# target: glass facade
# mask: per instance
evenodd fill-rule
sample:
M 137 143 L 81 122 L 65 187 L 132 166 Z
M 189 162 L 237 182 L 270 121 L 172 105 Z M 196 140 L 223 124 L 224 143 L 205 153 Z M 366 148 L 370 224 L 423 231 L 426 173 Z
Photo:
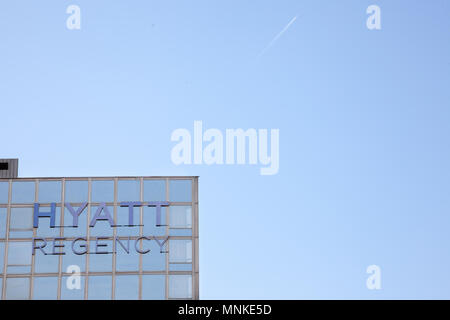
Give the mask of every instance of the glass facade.
M 106 178 L 36 178 L 0 179 L 0 286 L 2 299 L 68 299 L 72 300 L 95 299 L 198 299 L 198 177 L 110 177 Z

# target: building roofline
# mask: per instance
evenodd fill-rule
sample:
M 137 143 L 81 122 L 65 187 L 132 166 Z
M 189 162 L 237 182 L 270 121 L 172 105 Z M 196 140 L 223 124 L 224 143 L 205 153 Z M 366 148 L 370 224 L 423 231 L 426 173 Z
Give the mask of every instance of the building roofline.
M 6 178 L 0 178 L 0 180 L 21 180 L 44 179 L 112 179 L 116 178 L 123 179 L 134 179 L 138 178 L 151 179 L 163 179 L 167 178 L 172 179 L 195 179 L 200 177 L 198 176 L 69 176 L 71 177 L 68 176 L 64 177 L 28 177 Z

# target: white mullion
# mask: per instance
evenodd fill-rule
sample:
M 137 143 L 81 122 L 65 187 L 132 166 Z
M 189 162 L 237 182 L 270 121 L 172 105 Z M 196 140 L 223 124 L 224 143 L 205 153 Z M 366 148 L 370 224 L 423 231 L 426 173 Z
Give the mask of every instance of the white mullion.
M 4 263 L 3 274 L 2 295 L 2 296 L 3 301 L 6 297 L 6 283 L 7 277 L 6 279 L 7 269 L 8 251 L 9 243 L 9 239 L 10 217 L 11 206 L 12 192 L 12 181 L 11 179 L 7 182 L 9 182 L 8 189 L 8 198 L 7 213 L 6 232 L 6 236 L 4 254 Z
M 169 252 L 170 248 L 169 243 L 169 239 L 166 243 L 167 249 L 165 255 L 166 255 L 165 263 L 166 261 L 165 270 L 166 277 L 165 282 L 165 297 L 167 301 L 169 298 Z M 169 195 L 170 190 L 169 185 L 170 180 L 166 177 L 166 201 L 168 201 L 169 203 L 170 197 L 170 193 Z M 166 222 L 166 235 L 168 235 L 169 231 L 168 229 L 170 216 L 169 218 L 168 213 L 169 215 L 169 210 L 170 204 L 166 209 L 166 219 L 165 224 Z
M 115 300 L 115 295 L 116 273 L 116 256 L 117 256 L 115 252 L 116 251 L 115 244 L 116 246 L 116 241 L 114 241 L 115 237 L 117 234 L 117 227 L 113 227 L 113 238 L 112 269 L 112 281 L 111 300 Z M 114 219 L 114 224 L 117 224 L 117 206 L 118 184 L 118 178 L 114 178 L 114 205 L 113 209 L 114 215 L 113 213 Z
M 35 255 L 32 255 L 31 267 L 31 271 L 30 286 L 29 299 L 32 300 L 33 298 L 34 279 L 35 259 Z M 34 202 L 37 203 L 39 198 L 39 180 L 37 179 L 35 179 L 35 198 Z M 36 236 L 36 228 L 33 227 L 33 238 L 37 237 Z
M 92 183 L 92 179 L 88 178 L 88 202 L 86 228 L 86 242 L 87 248 L 85 266 L 85 286 L 84 299 L 86 300 L 88 299 L 88 295 L 89 265 L 89 261 L 90 239 L 90 235 L 89 224 L 90 220 L 91 204 Z
M 142 300 L 142 292 L 143 270 L 143 255 L 139 253 L 139 267 L 138 269 L 139 273 L 138 296 L 138 300 Z M 142 237 L 143 235 L 143 223 L 144 225 L 143 218 L 143 209 L 142 205 L 139 209 L 139 225 L 140 223 L 139 230 L 139 236 Z M 142 177 L 139 179 L 140 183 L 140 199 L 141 203 L 143 203 L 144 195 L 144 181 Z M 141 251 L 143 248 L 143 242 L 141 241 L 139 245 Z
M 60 220 L 60 234 L 60 238 L 63 238 L 64 234 L 63 232 L 64 230 L 63 225 L 64 227 L 64 215 L 65 195 L 65 180 L 64 177 L 61 181 L 61 199 Z M 62 263 L 63 255 L 59 255 L 58 264 L 59 262 L 58 271 L 58 277 L 57 296 L 57 300 L 61 300 L 61 292 L 62 272 Z M 65 245 L 65 240 L 64 243 Z

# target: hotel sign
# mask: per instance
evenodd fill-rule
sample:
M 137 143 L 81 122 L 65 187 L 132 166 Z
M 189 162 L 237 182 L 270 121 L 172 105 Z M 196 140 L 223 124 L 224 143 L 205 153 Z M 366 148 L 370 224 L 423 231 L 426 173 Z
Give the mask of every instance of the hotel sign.
M 117 225 L 114 220 L 108 208 L 104 202 L 98 206 L 89 224 L 90 228 L 94 227 L 98 221 L 108 221 L 110 227 L 135 227 L 140 225 L 134 224 L 134 209 L 145 206 L 156 208 L 156 227 L 162 227 L 161 220 L 161 208 L 169 206 L 169 202 L 165 201 L 153 201 L 149 202 L 132 201 L 119 203 L 121 207 L 128 207 L 128 225 Z M 71 249 L 75 255 L 94 254 L 115 254 L 120 246 L 129 255 L 130 249 L 131 236 L 124 240 L 123 237 L 113 237 L 115 248 L 114 252 L 104 251 L 108 244 L 104 241 L 111 237 L 93 237 L 89 239 L 95 241 L 94 250 L 88 251 L 87 237 L 78 237 L 73 240 L 71 244 Z M 65 205 L 72 217 L 72 226 L 56 226 L 56 203 L 51 203 L 49 209 L 44 211 L 38 202 L 34 204 L 33 223 L 33 228 L 39 228 L 39 218 L 50 218 L 50 228 L 62 228 L 67 227 L 74 228 L 78 228 L 79 224 L 79 218 L 83 213 L 89 204 L 85 202 L 75 209 L 71 204 L 67 203 Z M 66 238 L 61 237 L 57 237 L 51 240 L 47 238 L 35 237 L 33 239 L 32 254 L 35 255 L 37 249 L 46 255 L 65 255 L 65 244 Z M 140 245 L 141 242 L 154 240 L 159 245 L 161 253 L 165 253 L 163 246 L 170 237 L 158 237 L 149 235 L 147 236 L 139 236 L 134 242 L 134 250 L 140 254 L 147 254 L 151 250 Z

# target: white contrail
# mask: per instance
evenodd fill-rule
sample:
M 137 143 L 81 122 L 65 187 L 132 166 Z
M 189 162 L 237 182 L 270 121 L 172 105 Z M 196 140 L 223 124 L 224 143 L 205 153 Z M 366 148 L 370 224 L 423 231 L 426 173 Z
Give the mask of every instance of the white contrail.
M 257 58 L 258 58 L 264 54 L 278 39 L 279 38 L 280 38 L 283 33 L 287 31 L 287 30 L 293 23 L 297 18 L 297 16 L 296 16 L 278 33 L 272 40 L 257 56 Z

